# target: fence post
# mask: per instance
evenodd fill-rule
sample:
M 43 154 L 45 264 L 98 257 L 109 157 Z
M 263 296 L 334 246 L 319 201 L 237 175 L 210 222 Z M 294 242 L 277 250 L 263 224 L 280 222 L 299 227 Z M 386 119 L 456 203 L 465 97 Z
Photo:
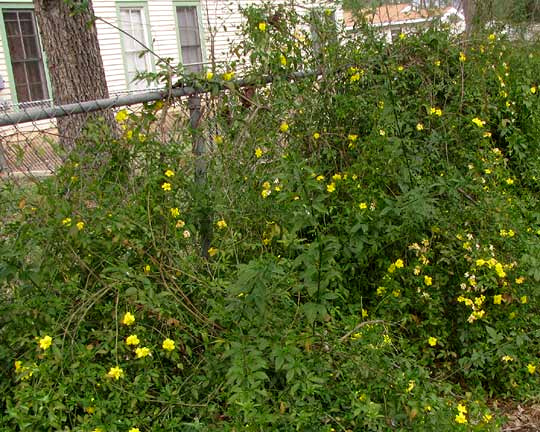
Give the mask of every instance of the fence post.
M 201 248 L 201 256 L 208 259 L 208 251 L 211 245 L 212 233 L 211 208 L 206 188 L 207 184 L 207 162 L 205 158 L 206 148 L 204 137 L 199 128 L 201 117 L 201 98 L 199 94 L 193 94 L 189 96 L 188 103 L 190 114 L 190 124 L 193 142 L 192 147 L 192 151 L 195 158 L 195 182 L 198 187 L 201 194 L 204 194 L 204 201 L 201 207 L 199 225 Z

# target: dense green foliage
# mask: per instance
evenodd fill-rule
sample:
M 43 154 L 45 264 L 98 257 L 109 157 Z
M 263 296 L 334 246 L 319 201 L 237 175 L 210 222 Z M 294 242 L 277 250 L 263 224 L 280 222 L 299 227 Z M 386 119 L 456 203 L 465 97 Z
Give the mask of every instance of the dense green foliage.
M 204 105 L 207 114 L 196 132 L 185 125 L 166 143 L 161 142 L 161 117 L 168 106 L 160 102 L 145 106 L 142 112 L 117 114 L 123 137 L 111 139 L 99 124 L 89 128 L 79 145 L 86 151 L 72 153 L 58 175 L 22 189 L 3 183 L 3 223 L 0 233 L 0 285 L 2 301 L 0 336 L 0 381 L 0 429 L 18 431 L 275 431 L 497 430 L 503 420 L 486 402 L 490 398 L 537 397 L 539 369 L 540 233 L 540 116 L 537 72 L 540 68 L 538 47 L 485 35 L 466 47 L 443 29 L 402 36 L 390 46 L 363 27 L 348 35 L 337 35 L 328 11 L 308 18 L 316 21 L 315 44 L 301 17 L 286 9 L 269 19 L 266 11 L 250 9 L 238 62 L 197 79 L 212 91 Z M 237 90 L 230 80 L 233 68 L 242 68 L 252 80 L 271 73 L 275 82 L 250 93 Z M 208 142 L 206 181 L 194 171 L 204 165 L 189 153 L 194 139 Z M 207 260 L 199 255 L 201 237 L 208 234 L 208 217 L 214 229 Z M 285 78 L 301 66 L 321 73 L 294 80 Z M 223 83 L 230 91 L 217 91 Z

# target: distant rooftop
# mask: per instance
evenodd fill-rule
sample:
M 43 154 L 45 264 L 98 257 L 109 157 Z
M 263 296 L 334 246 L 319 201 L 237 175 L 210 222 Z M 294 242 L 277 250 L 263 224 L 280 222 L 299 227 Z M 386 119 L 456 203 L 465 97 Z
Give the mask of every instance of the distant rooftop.
M 378 26 L 385 26 L 393 24 L 411 23 L 427 21 L 431 18 L 442 17 L 449 13 L 458 11 L 452 7 L 427 9 L 414 7 L 411 3 L 401 3 L 392 5 L 384 5 L 371 10 L 366 11 L 366 17 L 371 24 Z M 349 11 L 345 11 L 344 16 L 346 26 L 351 28 L 354 24 L 354 15 Z

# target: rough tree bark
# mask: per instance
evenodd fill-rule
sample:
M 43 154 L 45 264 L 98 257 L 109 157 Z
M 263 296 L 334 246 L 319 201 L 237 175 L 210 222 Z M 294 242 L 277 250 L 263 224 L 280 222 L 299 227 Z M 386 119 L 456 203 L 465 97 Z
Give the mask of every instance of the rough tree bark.
M 92 1 L 88 0 L 88 7 L 84 9 L 78 1 L 52 0 L 34 0 L 35 11 L 47 60 L 53 92 L 53 99 L 56 104 L 63 104 L 109 97 L 105 74 L 97 36 L 97 32 L 93 17 Z M 87 120 L 97 114 L 82 114 L 58 119 L 58 127 L 61 143 L 67 151 L 72 148 Z M 98 114 L 105 117 L 110 126 L 114 124 L 112 112 Z

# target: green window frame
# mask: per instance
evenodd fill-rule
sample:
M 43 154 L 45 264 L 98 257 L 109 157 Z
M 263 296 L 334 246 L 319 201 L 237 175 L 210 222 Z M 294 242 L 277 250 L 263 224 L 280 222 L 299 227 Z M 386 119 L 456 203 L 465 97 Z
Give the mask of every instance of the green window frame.
M 50 103 L 52 99 L 52 90 L 46 56 L 43 50 L 32 1 L 23 0 L 17 3 L 0 3 L 0 34 L 2 41 L 2 48 L 7 71 L 7 80 L 10 93 L 11 105 L 26 107 Z M 34 49 L 37 50 L 37 55 L 34 51 L 34 58 L 28 58 L 16 59 L 12 59 L 8 38 L 8 33 L 4 17 L 6 12 L 32 12 L 33 34 L 26 37 L 34 36 Z M 27 66 L 29 62 L 34 62 L 38 68 L 37 72 L 34 68 L 34 73 L 40 73 L 40 81 L 34 82 L 34 92 L 27 87 L 31 84 L 28 77 L 29 72 Z M 19 79 L 19 87 L 17 84 L 15 75 L 24 72 L 26 79 L 26 83 L 22 83 Z M 27 93 L 24 96 L 22 88 L 25 84 Z M 36 89 L 38 85 L 41 86 L 41 90 Z M 38 98 L 37 95 L 43 96 Z M 32 97 L 34 93 L 36 97 Z
M 143 90 L 148 88 L 149 86 L 145 80 L 134 80 L 135 76 L 140 72 L 155 72 L 155 63 L 148 49 L 153 50 L 150 20 L 146 2 L 120 1 L 116 3 L 118 27 L 124 31 L 132 35 L 144 45 L 139 44 L 135 40 L 124 33 L 120 31 L 120 38 L 123 64 L 127 90 Z M 126 20 L 126 17 L 136 17 L 138 11 L 140 22 Z M 140 28 L 136 28 L 139 24 Z
M 185 70 L 188 72 L 201 72 L 207 60 L 206 53 L 204 29 L 202 19 L 202 10 L 198 1 L 173 1 L 173 12 L 176 22 L 176 29 L 179 58 L 181 63 L 185 64 Z M 197 27 L 192 26 L 197 22 Z

